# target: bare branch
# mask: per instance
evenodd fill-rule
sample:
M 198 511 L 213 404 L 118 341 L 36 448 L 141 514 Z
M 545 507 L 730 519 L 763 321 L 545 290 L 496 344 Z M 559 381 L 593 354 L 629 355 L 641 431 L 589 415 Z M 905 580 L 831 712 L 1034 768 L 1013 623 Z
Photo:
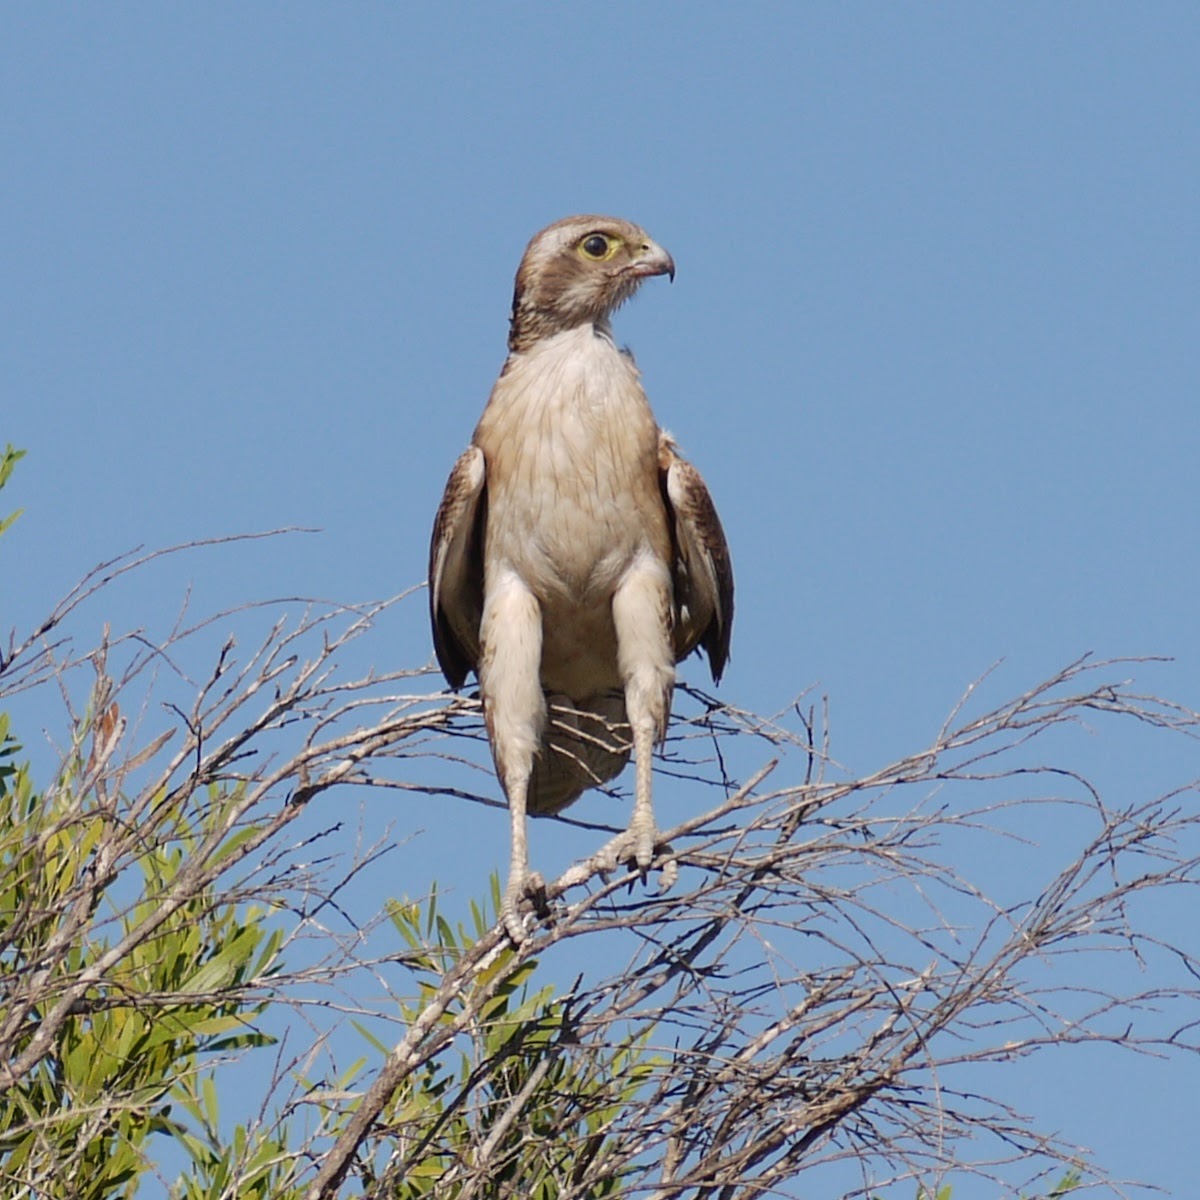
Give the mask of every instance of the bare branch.
M 5 798 L 21 832 L 0 844 L 13 902 L 0 959 L 0 1087 L 32 1088 L 88 1023 L 137 1017 L 181 1033 L 199 1012 L 233 1042 L 221 1053 L 257 1052 L 256 1014 L 269 1011 L 302 1050 L 280 1048 L 255 1121 L 279 1195 L 332 1200 L 352 1177 L 367 1197 L 417 1196 L 404 1181 L 435 1177 L 458 1197 L 515 1195 L 536 1177 L 558 1196 L 749 1197 L 790 1194 L 828 1170 L 844 1194 L 870 1194 L 892 1180 L 924 1180 L 951 1167 L 1001 1179 L 1019 1163 L 1031 1176 L 1086 1160 L 989 1087 L 989 1067 L 1056 1047 L 1103 1044 L 1129 1052 L 1169 1056 L 1200 1049 L 1196 948 L 1169 940 L 1143 913 L 1142 898 L 1196 885 L 1200 869 L 1194 779 L 1159 795 L 1115 795 L 1060 734 L 1084 726 L 1194 739 L 1198 715 L 1135 688 L 1139 660 L 1078 659 L 1016 696 L 981 711 L 998 671 L 973 682 L 927 747 L 858 777 L 834 760 L 826 705 L 803 698 L 765 718 L 686 687 L 660 765 L 661 786 L 686 787 L 697 811 L 668 831 L 658 865 L 677 869 L 676 885 L 660 893 L 614 862 L 605 841 L 546 885 L 529 938 L 517 949 L 489 917 L 468 934 L 435 916 L 436 897 L 378 905 L 367 922 L 346 908 L 346 882 L 389 850 L 391 835 L 367 836 L 347 866 L 334 851 L 334 822 L 298 835 L 293 823 L 334 788 L 352 786 L 496 807 L 477 700 L 436 691 L 426 669 L 343 676 L 337 662 L 402 598 L 360 607 L 305 602 L 298 616 L 265 605 L 175 626 L 157 641 L 139 629 L 76 654 L 63 622 L 115 576 L 153 560 L 153 554 L 97 567 L 3 663 L 5 696 L 54 682 L 69 714 L 61 767 L 36 805 Z M 231 963 L 207 947 L 173 978 L 160 970 L 199 922 L 229 921 L 253 905 L 255 936 L 279 935 Z M 321 1069 L 347 1016 L 396 1023 L 392 1047 L 361 1075 Z M 163 1099 L 111 1089 L 71 1111 L 81 1148 L 123 1114 L 152 1110 Z M 586 937 L 588 967 L 567 996 L 528 991 L 535 969 Z M 199 1060 L 192 1051 L 171 1086 L 216 1154 L 219 1124 L 203 1115 Z M 48 1139 L 60 1119 L 30 1109 L 0 1136 Z M 247 1141 L 242 1180 L 257 1170 Z M 610 826 L 568 818 L 601 836 Z M 291 1143 L 297 1113 L 311 1125 Z M 220 632 L 215 654 L 194 649 Z

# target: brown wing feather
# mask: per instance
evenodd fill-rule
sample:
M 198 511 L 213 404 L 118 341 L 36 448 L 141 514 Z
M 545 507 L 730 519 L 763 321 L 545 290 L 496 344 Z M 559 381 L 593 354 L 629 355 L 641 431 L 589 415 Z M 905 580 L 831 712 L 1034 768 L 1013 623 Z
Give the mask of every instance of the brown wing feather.
M 459 457 L 450 475 L 434 523 L 430 548 L 429 577 L 430 614 L 435 650 L 442 671 L 452 688 L 461 688 L 469 672 L 477 669 L 479 654 L 479 633 L 483 602 L 483 532 L 486 509 L 486 472 L 483 452 L 473 445 Z
M 673 441 L 665 434 L 660 436 L 659 455 L 660 485 L 672 527 L 673 552 L 672 573 L 676 606 L 675 651 L 679 661 L 699 646 L 706 652 L 715 683 L 719 681 L 728 660 L 734 607 L 734 582 L 728 546 L 716 509 L 700 473 L 679 455 Z

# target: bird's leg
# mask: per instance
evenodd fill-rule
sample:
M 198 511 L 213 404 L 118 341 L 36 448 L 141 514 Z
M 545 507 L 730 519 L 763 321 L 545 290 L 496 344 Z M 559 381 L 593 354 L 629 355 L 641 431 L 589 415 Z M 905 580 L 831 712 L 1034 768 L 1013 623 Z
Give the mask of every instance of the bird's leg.
M 648 553 L 638 559 L 613 596 L 613 613 L 618 645 L 618 663 L 624 683 L 627 713 L 632 735 L 635 765 L 635 806 L 628 830 L 614 850 L 622 850 L 620 857 L 632 857 L 644 873 L 652 863 L 657 836 L 652 803 L 652 754 L 654 745 L 665 737 L 675 676 L 673 648 L 671 637 L 672 607 L 670 581 L 665 565 Z M 673 882 L 673 866 L 664 872 L 664 887 Z
M 528 786 L 546 715 L 545 702 L 540 680 L 542 629 L 540 606 L 531 591 L 513 571 L 503 572 L 488 588 L 481 624 L 481 656 L 479 676 L 489 737 L 496 768 L 509 805 L 512 831 L 510 870 L 501 910 L 503 924 L 515 944 L 519 945 L 527 936 L 519 905 L 530 890 L 540 886 L 540 879 L 529 872 L 526 821 Z
M 633 723 L 635 771 L 635 796 L 634 809 L 628 829 L 633 857 L 643 874 L 648 870 L 653 859 L 657 831 L 652 804 L 652 756 L 655 739 L 653 726 L 646 720 L 639 720 L 630 715 Z
M 527 895 L 541 886 L 541 877 L 529 870 L 526 818 L 526 800 L 528 781 L 527 776 L 523 779 L 512 779 L 506 787 L 511 823 L 511 853 L 508 879 L 501 906 L 501 917 L 507 932 L 515 945 L 520 946 L 526 938 L 526 927 L 519 907 Z

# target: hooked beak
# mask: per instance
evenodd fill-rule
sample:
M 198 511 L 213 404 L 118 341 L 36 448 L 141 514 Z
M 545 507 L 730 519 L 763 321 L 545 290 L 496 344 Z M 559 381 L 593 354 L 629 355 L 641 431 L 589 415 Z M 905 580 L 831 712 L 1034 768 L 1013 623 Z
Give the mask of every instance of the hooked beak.
M 670 254 L 655 242 L 646 240 L 642 245 L 640 254 L 631 267 L 631 273 L 640 278 L 666 274 L 673 283 L 675 275 L 675 265 Z

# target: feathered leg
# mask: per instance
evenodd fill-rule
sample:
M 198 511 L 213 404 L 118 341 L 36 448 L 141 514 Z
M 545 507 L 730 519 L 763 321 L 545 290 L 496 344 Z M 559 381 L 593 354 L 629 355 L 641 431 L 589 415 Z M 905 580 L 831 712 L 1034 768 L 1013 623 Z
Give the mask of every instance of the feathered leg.
M 511 857 L 509 875 L 501 910 L 503 922 L 514 943 L 521 944 L 527 933 L 519 909 L 523 897 L 541 881 L 529 872 L 526 818 L 529 782 L 546 715 L 545 703 L 540 681 L 542 622 L 540 607 L 533 594 L 514 572 L 505 572 L 488 587 L 481 625 L 481 658 L 479 676 L 490 743 L 498 775 L 508 801 L 511 823 Z
M 671 632 L 672 622 L 671 582 L 664 564 L 648 553 L 638 558 L 613 597 L 613 616 L 617 635 L 619 668 L 624 683 L 626 707 L 632 736 L 635 766 L 635 804 L 627 833 L 613 843 L 614 858 L 632 857 L 643 872 L 649 868 L 654 856 L 657 834 L 652 803 L 652 751 L 665 735 L 670 712 L 675 673 Z M 673 870 L 664 876 L 664 887 L 673 882 Z

